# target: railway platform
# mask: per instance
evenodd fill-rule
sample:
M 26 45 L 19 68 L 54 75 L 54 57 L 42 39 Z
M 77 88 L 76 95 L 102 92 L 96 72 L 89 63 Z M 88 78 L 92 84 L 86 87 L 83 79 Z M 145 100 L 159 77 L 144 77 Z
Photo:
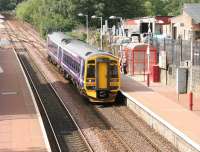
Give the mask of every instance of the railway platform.
M 142 118 L 153 128 L 166 138 L 173 144 L 177 147 L 177 149 L 183 152 L 200 152 L 200 128 L 199 130 L 200 122 L 200 97 L 196 96 L 194 98 L 194 106 L 193 111 L 189 111 L 188 94 L 183 94 L 178 97 L 175 88 L 163 85 L 159 83 L 150 83 L 150 87 L 147 87 L 146 83 L 136 81 L 132 78 L 128 76 L 122 75 L 121 90 L 122 94 L 126 97 L 127 106 L 131 109 L 138 115 Z
M 34 98 L 27 80 L 17 57 L 13 49 L 6 47 L 8 48 L 0 48 L 0 151 L 4 152 L 19 151 L 24 151 L 22 152 L 28 151 L 41 152 L 50 151 L 50 148 L 46 133 Z

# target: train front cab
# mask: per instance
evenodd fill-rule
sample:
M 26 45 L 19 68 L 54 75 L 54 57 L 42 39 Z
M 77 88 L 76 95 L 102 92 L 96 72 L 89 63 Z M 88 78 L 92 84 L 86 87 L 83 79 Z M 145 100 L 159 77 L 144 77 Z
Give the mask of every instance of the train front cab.
M 102 56 L 98 57 L 95 56 L 91 57 L 86 61 L 84 82 L 85 86 L 84 85 L 87 96 L 94 102 L 114 102 L 116 96 L 119 90 L 120 84 L 120 79 L 119 64 L 118 59 L 112 56 Z

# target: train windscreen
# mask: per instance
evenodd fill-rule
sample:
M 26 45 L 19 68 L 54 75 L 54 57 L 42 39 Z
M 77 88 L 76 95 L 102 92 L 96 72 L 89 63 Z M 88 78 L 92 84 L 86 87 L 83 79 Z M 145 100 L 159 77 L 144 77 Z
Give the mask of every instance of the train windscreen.
M 87 78 L 95 78 L 95 65 L 88 65 L 87 70 Z
M 118 78 L 118 66 L 116 65 L 111 65 L 110 68 L 110 77 L 113 78 Z

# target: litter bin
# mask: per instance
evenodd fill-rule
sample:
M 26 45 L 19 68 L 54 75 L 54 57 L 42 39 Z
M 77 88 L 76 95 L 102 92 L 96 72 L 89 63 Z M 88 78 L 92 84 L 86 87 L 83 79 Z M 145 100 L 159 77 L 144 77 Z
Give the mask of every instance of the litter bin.
M 159 65 L 153 65 L 152 68 L 152 81 L 155 82 L 160 82 L 160 72 Z

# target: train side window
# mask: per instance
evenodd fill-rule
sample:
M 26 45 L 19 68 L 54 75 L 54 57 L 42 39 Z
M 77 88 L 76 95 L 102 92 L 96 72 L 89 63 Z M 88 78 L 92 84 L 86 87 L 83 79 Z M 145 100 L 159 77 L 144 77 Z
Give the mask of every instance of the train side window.
M 68 61 L 68 56 L 66 56 L 66 60 L 67 66 L 69 62 Z
M 74 70 L 77 71 L 77 64 L 74 60 Z
M 88 65 L 87 68 L 87 78 L 95 78 L 95 65 Z
M 67 64 L 67 58 L 66 54 L 63 54 L 63 63 L 66 64 Z
M 71 68 L 72 66 L 72 61 L 70 57 L 69 58 L 69 64 Z
M 116 65 L 111 65 L 110 68 L 109 72 L 110 70 L 110 77 L 113 78 L 118 78 L 118 66 Z
M 80 67 L 80 71 L 82 68 L 82 79 L 84 79 L 85 69 L 85 64 L 84 62 L 82 67 Z

